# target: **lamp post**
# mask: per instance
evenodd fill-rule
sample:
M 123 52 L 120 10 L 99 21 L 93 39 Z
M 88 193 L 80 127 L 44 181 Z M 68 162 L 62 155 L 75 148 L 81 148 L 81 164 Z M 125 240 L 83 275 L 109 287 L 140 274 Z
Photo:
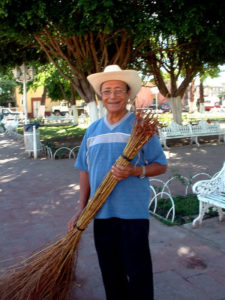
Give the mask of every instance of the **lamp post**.
M 23 83 L 23 97 L 24 115 L 25 115 L 24 119 L 25 125 L 28 124 L 28 120 L 27 105 L 26 85 L 27 82 L 33 79 L 34 74 L 33 70 L 34 71 L 32 67 L 31 68 L 27 68 L 25 64 L 23 62 L 22 66 L 18 67 L 13 70 L 14 78 L 15 76 L 16 80 Z
M 27 68 L 25 64 L 23 62 L 22 66 L 18 67 L 13 70 L 14 78 L 15 76 L 16 80 L 23 83 L 23 96 L 24 116 L 24 122 L 26 126 L 28 123 L 27 102 L 26 87 L 26 83 L 34 78 L 34 71 L 32 67 L 28 68 Z M 29 155 L 30 155 L 32 151 L 34 155 L 34 159 L 37 159 L 38 154 L 37 135 L 35 124 L 32 129 L 32 133 L 28 132 L 24 132 L 25 151 L 28 151 Z M 39 135 L 39 139 L 40 141 L 40 137 Z

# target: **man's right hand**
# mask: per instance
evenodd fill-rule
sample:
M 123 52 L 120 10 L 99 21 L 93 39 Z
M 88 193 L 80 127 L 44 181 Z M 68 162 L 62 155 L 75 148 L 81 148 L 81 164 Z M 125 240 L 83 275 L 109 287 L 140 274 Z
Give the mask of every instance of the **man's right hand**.
M 82 209 L 81 209 L 69 220 L 68 225 L 68 230 L 69 232 L 73 231 L 74 227 L 76 223 L 79 218 L 80 214 L 81 216 Z

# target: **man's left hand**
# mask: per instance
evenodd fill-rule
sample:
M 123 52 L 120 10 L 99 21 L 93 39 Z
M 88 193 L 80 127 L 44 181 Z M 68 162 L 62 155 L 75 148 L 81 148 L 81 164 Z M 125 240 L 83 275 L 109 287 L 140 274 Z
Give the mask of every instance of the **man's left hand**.
M 119 180 L 123 180 L 131 176 L 134 176 L 135 170 L 136 167 L 134 165 L 130 164 L 131 165 L 125 166 L 117 165 L 112 167 L 111 170 L 112 174 L 116 180 L 121 181 Z

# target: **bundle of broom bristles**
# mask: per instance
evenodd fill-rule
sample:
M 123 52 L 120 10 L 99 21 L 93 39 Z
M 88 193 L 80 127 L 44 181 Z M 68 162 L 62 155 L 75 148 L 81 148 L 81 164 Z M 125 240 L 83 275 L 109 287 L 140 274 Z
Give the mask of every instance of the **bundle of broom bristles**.
M 89 201 L 78 220 L 74 230 L 65 234 L 62 238 L 39 252 L 34 254 L 17 265 L 9 268 L 0 276 L 0 300 L 61 300 L 70 299 L 71 295 L 70 292 L 75 280 L 75 268 L 77 257 L 77 248 L 82 233 L 102 206 L 117 183 L 117 181 L 109 171 L 94 195 Z M 136 117 L 129 140 L 122 154 L 117 160 L 115 164 L 127 166 L 140 150 L 153 136 L 157 132 L 158 120 L 156 116 L 150 112 L 140 111 L 135 113 Z

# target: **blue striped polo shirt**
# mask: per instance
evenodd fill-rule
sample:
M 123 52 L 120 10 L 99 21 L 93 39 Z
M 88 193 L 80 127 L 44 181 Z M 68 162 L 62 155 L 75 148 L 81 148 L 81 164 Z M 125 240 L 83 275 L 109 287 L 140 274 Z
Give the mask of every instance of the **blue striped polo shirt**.
M 86 132 L 81 144 L 77 158 L 75 163 L 75 167 L 89 173 L 90 189 L 91 187 L 90 197 L 92 197 L 105 176 L 122 153 L 128 141 L 135 119 L 135 115 L 128 112 L 118 123 L 110 124 L 106 117 L 100 119 L 90 125 Z M 151 194 L 150 190 L 150 186 L 148 178 L 141 179 L 138 177 L 132 176 L 124 180 L 119 181 L 97 214 L 95 218 L 104 219 L 114 217 L 126 219 L 149 219 L 148 206 Z M 146 165 L 155 162 L 166 166 L 167 161 L 157 136 L 155 135 L 142 149 L 136 157 L 130 162 L 135 165 Z

